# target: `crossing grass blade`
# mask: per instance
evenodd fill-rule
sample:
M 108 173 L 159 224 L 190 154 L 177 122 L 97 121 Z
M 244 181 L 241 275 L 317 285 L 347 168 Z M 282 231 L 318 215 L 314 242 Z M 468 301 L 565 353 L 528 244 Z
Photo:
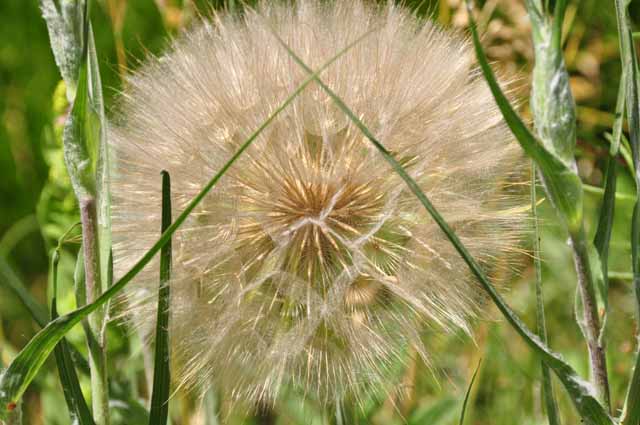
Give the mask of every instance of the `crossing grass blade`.
M 63 392 L 71 420 L 71 423 L 81 425 L 96 425 L 82 393 L 80 385 L 73 360 L 72 360 L 69 348 L 70 346 L 66 339 L 63 337 L 54 349 L 54 354 Z M 61 243 L 59 243 L 58 247 L 54 250 L 51 257 L 50 276 L 52 280 L 51 320 L 58 318 L 57 305 L 57 287 L 59 255 L 59 250 Z
M 62 339 L 67 332 L 91 313 L 101 307 L 130 282 L 151 260 L 169 240 L 190 214 L 239 158 L 255 141 L 264 129 L 268 127 L 283 110 L 287 108 L 300 93 L 323 71 L 354 46 L 374 31 L 368 31 L 341 50 L 307 78 L 292 92 L 244 142 L 216 175 L 212 177 L 196 196 L 192 199 L 183 211 L 148 251 L 135 263 L 133 267 L 104 292 L 92 303 L 86 305 L 51 322 L 30 340 L 27 345 L 23 348 L 0 378 L 0 419 L 5 417 L 10 409 L 20 398 L 58 342 Z
M 461 256 L 481 285 L 508 322 L 527 344 L 556 374 L 566 389 L 577 410 L 588 425 L 614 425 L 613 420 L 594 395 L 592 387 L 579 376 L 572 367 L 557 354 L 550 350 L 524 323 L 507 304 L 495 288 L 479 265 L 464 246 L 455 233 L 435 208 L 418 185 L 392 155 L 360 120 L 354 113 L 318 76 L 314 76 L 315 81 L 363 134 L 377 149 L 394 170 L 405 182 L 411 191 L 422 204 Z M 273 29 L 271 34 L 276 38 L 298 65 L 311 75 L 313 72 L 279 36 Z M 536 141 L 519 119 L 523 127 L 516 127 L 520 132 L 524 129 L 534 143 Z M 535 153 L 542 154 L 540 150 L 534 145 L 526 145 Z M 507 101 L 510 110 L 514 113 Z
M 169 323 L 170 289 L 169 280 L 170 280 L 172 256 L 171 239 L 162 247 L 160 259 L 160 284 L 158 292 L 157 315 L 155 334 L 155 355 L 153 387 L 149 420 L 149 425 L 166 425 L 168 416 L 170 381 L 170 371 L 169 364 L 170 360 L 169 341 Z M 170 177 L 168 171 L 162 171 L 162 213 L 161 233 L 165 232 L 171 224 L 171 200 Z

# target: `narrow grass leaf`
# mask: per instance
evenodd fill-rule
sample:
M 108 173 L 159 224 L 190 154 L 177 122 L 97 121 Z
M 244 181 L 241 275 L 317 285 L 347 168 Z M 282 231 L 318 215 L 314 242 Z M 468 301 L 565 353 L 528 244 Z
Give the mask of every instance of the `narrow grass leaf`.
M 168 416 L 170 381 L 169 322 L 170 294 L 170 287 L 169 282 L 171 273 L 172 251 L 170 238 L 167 243 L 162 247 L 160 257 L 160 281 L 158 293 L 157 314 L 155 334 L 155 353 L 153 387 L 149 421 L 149 425 L 166 425 Z M 171 198 L 170 177 L 168 171 L 162 171 L 162 190 L 161 233 L 165 232 L 171 224 Z
M 626 72 L 623 71 L 617 98 L 612 138 L 609 153 L 605 167 L 604 187 L 604 192 L 597 225 L 596 232 L 593 243 L 595 247 L 600 262 L 602 291 L 604 292 L 605 315 L 603 319 L 600 334 L 600 343 L 604 344 L 604 331 L 606 326 L 608 307 L 608 292 L 609 288 L 608 267 L 609 246 L 612 232 L 615 213 L 616 192 L 617 180 L 617 156 L 620 150 L 623 119 L 625 106 L 626 82 Z
M 244 142 L 234 154 L 189 203 L 182 212 L 155 243 L 138 261 L 134 266 L 111 286 L 98 298 L 94 302 L 62 316 L 51 322 L 30 340 L 13 361 L 0 379 L 0 419 L 6 416 L 9 407 L 14 405 L 34 378 L 54 347 L 67 332 L 81 321 L 89 314 L 102 306 L 130 282 L 151 260 L 168 241 L 189 215 L 225 174 L 228 170 L 259 136 L 261 132 L 271 124 L 280 113 L 290 105 L 293 101 L 318 75 L 359 42 L 373 32 L 369 31 L 341 50 L 314 73 L 304 80 L 283 102 Z
M 314 78 L 317 84 L 331 97 L 334 102 L 377 149 L 394 170 L 405 182 L 412 192 L 422 204 L 464 260 L 489 296 L 510 324 L 524 340 L 530 348 L 534 350 L 556 374 L 565 387 L 576 408 L 587 424 L 596 425 L 613 425 L 614 422 L 592 392 L 591 386 L 586 382 L 557 354 L 552 351 L 534 334 L 505 302 L 502 297 L 491 283 L 481 268 L 417 184 L 386 148 L 375 138 L 371 132 L 335 93 L 316 75 Z M 274 30 L 272 34 L 288 52 L 293 59 L 308 73 L 312 75 L 312 71 L 278 35 Z
M 70 354 L 69 343 L 63 337 L 54 349 L 54 354 L 63 392 L 71 420 L 71 423 L 81 425 L 93 425 L 95 424 L 83 395 L 73 361 Z M 58 274 L 59 252 L 60 242 L 58 246 L 53 252 L 51 258 L 51 263 L 49 275 L 52 280 L 51 321 L 58 318 L 57 305 L 57 292 L 58 286 L 57 284 Z
M 459 425 L 464 425 L 464 422 L 467 406 L 474 383 L 482 361 L 482 359 L 480 359 L 477 365 L 473 374 L 470 382 L 466 391 L 462 407 L 459 423 Z
M 533 258 L 535 273 L 536 311 L 537 333 L 544 344 L 548 344 L 544 303 L 542 287 L 542 279 L 540 239 L 539 225 L 537 211 L 537 179 L 535 163 L 532 160 L 531 185 L 531 207 L 534 231 L 533 252 Z M 544 401 L 549 425 L 560 425 L 561 423 L 556 396 L 553 387 L 549 367 L 543 362 L 541 362 L 542 397 Z
M 29 312 L 34 321 L 41 327 L 47 326 L 48 321 L 47 314 L 45 308 L 37 301 L 33 298 L 23 283 L 4 256 L 0 255 L 0 282 L 12 291 Z
M 636 298 L 637 316 L 640 321 L 640 91 L 640 71 L 634 41 L 627 9 L 630 2 L 623 0 L 615 0 L 620 49 L 623 71 L 626 81 L 626 106 L 630 137 L 630 146 L 632 155 L 633 173 L 636 184 L 636 202 L 633 213 L 630 240 L 631 244 L 633 283 Z M 640 423 L 640 349 L 637 350 L 634 369 L 630 381 L 621 417 L 621 425 L 635 425 Z

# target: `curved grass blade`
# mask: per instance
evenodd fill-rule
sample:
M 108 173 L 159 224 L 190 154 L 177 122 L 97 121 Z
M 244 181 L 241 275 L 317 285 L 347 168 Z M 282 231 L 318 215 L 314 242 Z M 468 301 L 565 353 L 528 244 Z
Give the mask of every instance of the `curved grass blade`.
M 161 248 L 160 267 L 160 286 L 158 292 L 157 317 L 155 335 L 155 357 L 153 387 L 149 420 L 149 425 L 166 425 L 168 416 L 170 381 L 170 371 L 169 364 L 170 358 L 168 325 L 169 327 L 170 287 L 169 282 L 171 271 L 172 254 L 171 239 Z M 161 233 L 165 232 L 171 223 L 171 198 L 170 177 L 168 171 L 162 171 L 162 213 Z
M 95 425 L 95 423 L 82 393 L 75 367 L 70 354 L 69 345 L 66 339 L 63 337 L 54 349 L 54 354 L 64 395 L 71 419 L 71 423 L 82 425 Z M 57 286 L 59 255 L 61 243 L 59 243 L 58 247 L 54 250 L 51 257 L 50 274 L 52 281 L 51 320 L 58 318 L 57 305 Z M 62 242 L 65 236 L 61 237 Z
M 187 217 L 204 198 L 252 143 L 256 140 L 263 130 L 271 124 L 280 113 L 290 105 L 293 101 L 318 75 L 359 42 L 373 32 L 369 31 L 341 50 L 321 67 L 302 82 L 292 94 L 286 98 L 280 106 L 272 112 L 266 120 L 251 134 L 220 170 L 201 190 L 189 203 L 182 212 L 148 251 L 136 262 L 134 266 L 92 303 L 86 305 L 51 322 L 30 340 L 10 365 L 0 379 L 0 420 L 6 415 L 9 407 L 15 404 L 22 395 L 56 345 L 64 336 L 67 332 L 91 313 L 102 306 L 132 280 L 151 260 L 168 241 L 175 232 L 183 223 Z
M 544 132 L 539 130 L 543 140 L 534 137 L 513 109 L 501 90 L 480 43 L 471 5 L 467 0 L 468 14 L 475 51 L 484 77 L 507 124 L 518 141 L 528 155 L 533 158 L 541 172 L 541 178 L 551 202 L 565 223 L 569 233 L 578 280 L 579 300 L 582 306 L 581 310 L 584 320 L 579 320 L 589 351 L 591 374 L 598 399 L 602 400 L 607 410 L 610 410 L 609 388 L 605 349 L 600 342 L 601 330 L 600 309 L 605 308 L 602 273 L 594 247 L 586 238 L 583 220 L 583 194 L 582 183 L 577 173 L 573 157 L 566 157 L 567 147 L 575 143 L 574 123 L 564 123 L 568 120 L 574 120 L 574 106 L 560 49 L 559 23 L 564 13 L 565 2 L 561 1 L 556 4 L 554 27 L 555 34 L 550 34 L 558 50 L 542 52 L 543 65 L 551 57 L 550 65 L 553 69 L 545 74 L 551 81 L 534 80 L 534 85 L 541 84 L 540 90 L 548 99 L 542 103 L 542 109 L 552 107 L 557 103 L 566 105 L 556 111 L 558 117 L 548 117 L 542 114 L 542 128 L 566 127 L 566 130 Z M 536 123 L 540 120 L 536 115 Z M 540 43 L 545 44 L 544 38 Z
M 38 230 L 39 230 L 39 223 L 35 215 L 28 215 L 14 222 L 8 230 L 4 233 L 0 239 L 0 256 L 5 256 L 9 254 L 17 244 L 29 234 Z
M 550 200 L 565 222 L 571 234 L 576 234 L 582 230 L 582 209 L 583 198 L 582 183 L 576 172 L 566 161 L 549 149 L 531 133 L 525 124 L 511 106 L 498 84 L 480 44 L 475 22 L 472 17 L 472 11 L 469 10 L 470 25 L 477 57 L 482 71 L 507 124 L 525 152 L 535 161 L 541 172 L 544 185 Z
M 48 315 L 45 308 L 32 296 L 21 279 L 9 263 L 4 255 L 0 253 L 0 284 L 5 285 L 12 291 L 21 302 L 30 314 L 33 320 L 42 328 L 46 326 L 49 322 Z M 70 355 L 76 365 L 83 373 L 88 374 L 90 369 L 86 360 L 75 347 L 69 346 Z
M 422 204 L 461 256 L 489 296 L 508 322 L 523 339 L 531 349 L 537 353 L 542 359 L 556 374 L 566 389 L 580 415 L 584 418 L 587 424 L 594 425 L 614 425 L 613 420 L 592 393 L 592 387 L 576 373 L 571 366 L 549 348 L 533 333 L 507 304 L 489 280 L 481 268 L 417 184 L 408 174 L 402 166 L 347 106 L 319 77 L 315 76 L 315 81 L 364 135 L 377 149 L 394 170 L 405 182 L 411 191 Z M 291 57 L 310 75 L 312 71 L 279 36 L 273 29 L 272 34 L 288 52 Z
M 46 310 L 44 308 L 40 303 L 33 298 L 7 260 L 4 256 L 0 255 L 0 281 L 10 289 L 22 303 L 29 312 L 34 321 L 41 327 L 46 326 L 48 322 Z
M 459 425 L 464 425 L 465 414 L 469 398 L 478 372 L 482 363 L 482 359 L 480 359 L 473 374 L 470 382 L 465 394 L 465 396 L 462 407 L 459 423 Z

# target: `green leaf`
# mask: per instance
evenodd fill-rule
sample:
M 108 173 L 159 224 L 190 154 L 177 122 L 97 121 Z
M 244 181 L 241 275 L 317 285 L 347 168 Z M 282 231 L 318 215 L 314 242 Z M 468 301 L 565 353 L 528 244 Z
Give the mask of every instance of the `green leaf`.
M 158 292 L 157 317 L 155 335 L 155 356 L 153 388 L 149 421 L 149 425 L 166 425 L 168 416 L 170 381 L 170 374 L 169 325 L 170 291 L 169 279 L 170 281 L 172 256 L 171 238 L 162 248 L 160 260 L 160 283 Z M 162 171 L 162 213 L 161 233 L 165 232 L 171 223 L 171 198 L 170 177 L 168 171 Z
M 467 406 L 473 386 L 482 361 L 482 359 L 480 359 L 473 374 L 470 382 L 465 394 L 462 407 L 459 423 L 459 425 L 464 425 L 464 420 Z
M 506 303 L 489 280 L 481 268 L 417 184 L 387 149 L 375 138 L 371 132 L 333 91 L 318 77 L 314 76 L 316 83 L 331 97 L 334 102 L 377 149 L 394 170 L 405 182 L 411 191 L 422 204 L 459 253 L 481 285 L 509 323 L 523 339 L 532 350 L 537 353 L 548 366 L 555 372 L 567 391 L 580 415 L 591 425 L 614 425 L 613 421 L 606 411 L 593 394 L 591 386 L 586 382 L 557 354 L 552 351 L 533 333 Z M 312 71 L 278 35 L 274 30 L 272 34 L 288 52 L 291 57 L 310 75 Z
M 229 169 L 257 138 L 260 133 L 273 122 L 278 115 L 291 104 L 294 99 L 310 84 L 319 73 L 323 71 L 350 49 L 371 33 L 369 31 L 341 50 L 314 73 L 304 80 L 292 94 L 250 135 L 216 175 L 212 177 L 156 242 L 134 265 L 131 269 L 120 278 L 92 303 L 86 305 L 51 322 L 30 340 L 13 361 L 0 379 L 0 419 L 7 415 L 8 407 L 13 405 L 22 395 L 56 345 L 64 336 L 67 332 L 81 321 L 89 314 L 102 306 L 130 282 L 151 260 L 168 241 L 174 233 L 183 223 L 187 217 L 212 189 Z
M 54 350 L 55 358 L 64 395 L 71 419 L 71 423 L 81 425 L 93 425 L 95 424 L 83 395 L 81 389 L 77 374 L 70 353 L 69 344 L 64 337 L 57 345 Z M 58 318 L 57 305 L 57 280 L 59 256 L 59 249 L 62 242 L 63 236 L 58 246 L 53 252 L 51 257 L 50 276 L 52 280 L 52 290 L 53 296 L 51 302 L 51 320 Z
M 51 45 L 56 63 L 67 86 L 67 97 L 70 102 L 75 98 L 78 77 L 83 55 L 84 41 L 84 23 L 87 12 L 87 0 L 64 0 L 60 1 L 48 0 L 40 0 L 40 6 L 47 25 Z

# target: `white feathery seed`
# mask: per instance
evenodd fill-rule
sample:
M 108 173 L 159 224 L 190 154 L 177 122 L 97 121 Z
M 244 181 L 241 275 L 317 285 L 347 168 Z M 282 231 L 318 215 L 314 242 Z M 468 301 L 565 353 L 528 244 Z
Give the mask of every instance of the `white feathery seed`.
M 175 382 L 193 388 L 205 389 L 212 383 L 231 399 L 253 402 L 272 402 L 286 385 L 327 404 L 350 395 L 356 398 L 393 384 L 396 367 L 405 360 L 407 347 L 414 347 L 425 361 L 429 360 L 429 343 L 420 339 L 425 325 L 449 332 L 460 328 L 468 332 L 470 319 L 483 315 L 484 301 L 479 286 L 444 234 L 379 153 L 321 89 L 313 82 L 260 136 L 174 235 L 170 312 L 170 332 Z M 262 4 L 239 18 L 222 14 L 180 37 L 165 56 L 150 60 L 129 79 L 109 134 L 114 149 L 113 216 L 115 272 L 121 276 L 157 239 L 160 233 L 161 169 L 171 173 L 174 215 L 178 214 L 239 147 L 307 76 L 272 35 L 273 28 L 313 70 L 369 30 L 373 31 L 320 75 L 406 168 L 476 258 L 496 278 L 517 250 L 524 230 L 523 161 L 485 83 L 474 68 L 473 52 L 465 37 L 447 32 L 395 5 L 377 6 L 360 1 L 300 1 L 293 4 Z M 157 259 L 127 288 L 125 312 L 134 324 L 151 336 L 154 328 L 158 282 Z

